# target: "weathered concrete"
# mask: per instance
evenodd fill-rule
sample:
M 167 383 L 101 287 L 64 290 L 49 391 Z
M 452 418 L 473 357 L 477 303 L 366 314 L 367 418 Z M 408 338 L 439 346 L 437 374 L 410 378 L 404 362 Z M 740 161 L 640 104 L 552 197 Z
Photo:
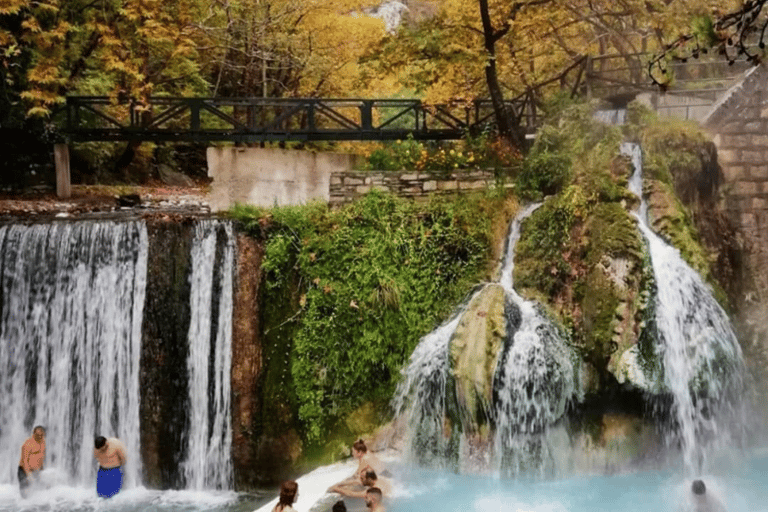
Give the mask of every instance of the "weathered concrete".
M 67 199 L 71 197 L 71 184 L 70 161 L 69 148 L 67 144 L 54 144 L 54 155 L 56 175 L 56 185 L 57 197 L 63 199 Z
M 331 173 L 352 169 L 357 161 L 358 155 L 335 153 L 321 153 L 264 148 L 222 147 L 209 147 L 207 151 L 208 173 L 213 180 L 210 196 L 210 206 L 213 211 L 224 210 L 237 203 L 248 204 L 265 207 L 302 204 L 312 200 L 329 201 Z

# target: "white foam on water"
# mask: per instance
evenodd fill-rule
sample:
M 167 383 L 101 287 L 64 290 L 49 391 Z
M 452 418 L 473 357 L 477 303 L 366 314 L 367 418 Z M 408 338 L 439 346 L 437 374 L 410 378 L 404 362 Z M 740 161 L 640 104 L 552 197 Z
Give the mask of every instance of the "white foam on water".
M 327 495 L 327 489 L 333 485 L 342 481 L 353 475 L 359 464 L 357 460 L 353 459 L 318 468 L 298 478 L 296 481 L 298 485 L 298 497 L 293 506 L 297 511 L 309 511 L 322 498 Z M 270 512 L 278 502 L 279 496 L 262 506 L 254 511 L 256 512 Z

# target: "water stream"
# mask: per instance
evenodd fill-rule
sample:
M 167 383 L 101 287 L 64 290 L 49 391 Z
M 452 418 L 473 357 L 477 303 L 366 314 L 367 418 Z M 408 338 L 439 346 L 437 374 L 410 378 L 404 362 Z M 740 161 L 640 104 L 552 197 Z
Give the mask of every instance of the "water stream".
M 452 462 L 458 470 L 481 471 L 491 468 L 506 474 L 543 473 L 553 472 L 554 458 L 553 449 L 547 442 L 546 429 L 563 415 L 567 403 L 574 392 L 574 373 L 568 350 L 559 331 L 542 313 L 538 305 L 519 296 L 513 288 L 514 250 L 524 220 L 541 205 L 536 204 L 524 208 L 512 223 L 498 281 L 511 304 L 506 337 L 493 377 L 493 401 L 487 413 L 494 427 L 490 446 L 479 438 L 469 425 L 447 425 L 447 404 L 455 390 L 449 388 L 451 367 L 449 351 L 452 340 L 468 306 L 481 291 L 477 291 L 459 308 L 454 317 L 421 340 L 403 372 L 404 378 L 397 390 L 393 403 L 396 415 L 408 424 L 410 456 L 421 463 L 441 466 Z M 450 428 L 462 430 L 459 439 L 449 433 Z
M 140 402 L 142 395 L 140 384 L 143 318 L 147 288 L 149 242 L 146 224 L 141 221 L 96 221 L 0 225 L 0 457 L 5 462 L 0 472 L 0 511 L 94 510 L 103 508 L 94 488 L 96 465 L 93 455 L 93 435 L 116 436 L 126 444 L 128 459 L 124 489 L 110 504 L 113 510 L 242 510 L 241 496 L 228 491 L 232 484 L 230 389 L 233 284 L 235 237 L 230 222 L 203 220 L 194 223 L 190 259 L 189 291 L 190 311 L 187 367 L 189 388 L 183 464 L 181 468 L 187 491 L 150 491 L 142 488 Z M 38 491 L 26 500 L 19 496 L 16 469 L 22 443 L 38 423 L 47 429 L 46 469 L 39 476 Z
M 742 386 L 741 378 L 744 368 L 741 350 L 727 314 L 714 297 L 710 287 L 702 279 L 700 275 L 685 262 L 679 251 L 667 243 L 649 227 L 647 216 L 648 207 L 642 193 L 642 151 L 637 144 L 624 144 L 621 151 L 631 157 L 635 171 L 630 181 L 630 190 L 642 199 L 637 215 L 639 228 L 647 242 L 656 283 L 656 322 L 659 341 L 657 349 L 663 361 L 664 384 L 673 398 L 670 438 L 680 446 L 685 470 L 692 474 L 701 473 L 707 466 L 707 455 L 715 445 L 727 445 L 731 440 L 731 421 L 739 408 L 738 393 Z

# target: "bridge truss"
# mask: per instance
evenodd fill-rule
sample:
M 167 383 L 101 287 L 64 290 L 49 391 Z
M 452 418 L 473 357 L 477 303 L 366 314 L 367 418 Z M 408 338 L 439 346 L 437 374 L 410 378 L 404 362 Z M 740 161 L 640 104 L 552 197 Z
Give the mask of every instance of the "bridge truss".
M 450 105 L 427 105 L 418 100 L 404 99 L 230 98 L 153 97 L 145 101 L 119 101 L 114 98 L 97 96 L 67 97 L 66 106 L 53 118 L 64 136 L 71 142 L 98 141 L 151 141 L 200 142 L 223 141 L 250 143 L 271 141 L 390 140 L 406 139 L 409 135 L 418 140 L 449 140 L 494 129 L 493 109 L 488 99 Z M 536 109 L 525 94 L 505 104 L 509 114 L 520 120 L 524 131 L 533 132 L 536 122 Z

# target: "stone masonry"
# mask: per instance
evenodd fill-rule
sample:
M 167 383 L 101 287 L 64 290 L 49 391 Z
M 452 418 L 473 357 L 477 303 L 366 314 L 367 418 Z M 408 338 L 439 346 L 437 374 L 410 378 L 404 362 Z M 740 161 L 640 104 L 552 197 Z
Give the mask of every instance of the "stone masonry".
M 463 170 L 454 172 L 436 171 L 345 171 L 333 172 L 330 179 L 330 205 L 337 206 L 351 202 L 374 189 L 393 193 L 399 196 L 411 198 L 417 200 L 427 200 L 431 195 L 442 194 L 452 194 L 475 190 L 490 188 L 501 182 L 504 187 L 509 180 L 498 180 L 494 172 L 486 170 Z
M 762 65 L 752 68 L 715 106 L 702 123 L 709 131 L 718 150 L 718 159 L 724 174 L 725 207 L 730 217 L 739 229 L 746 242 L 748 271 L 755 287 L 747 293 L 758 295 L 753 299 L 768 303 L 768 87 L 768 69 Z
M 718 151 L 718 159 L 724 174 L 724 205 L 731 220 L 739 229 L 743 249 L 742 292 L 737 304 L 735 320 L 750 373 L 759 385 L 752 389 L 752 402 L 764 421 L 768 420 L 768 408 L 763 397 L 768 391 L 768 70 L 765 65 L 759 65 L 746 72 L 742 80 L 729 90 L 702 122 L 711 134 Z

